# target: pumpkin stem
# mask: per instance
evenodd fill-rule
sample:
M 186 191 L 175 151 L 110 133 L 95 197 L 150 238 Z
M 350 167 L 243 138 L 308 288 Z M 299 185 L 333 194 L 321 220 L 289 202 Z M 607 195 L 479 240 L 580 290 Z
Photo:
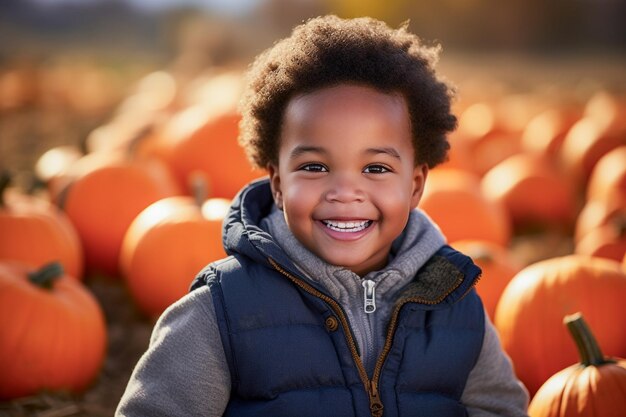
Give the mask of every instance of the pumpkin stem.
M 598 366 L 613 362 L 604 356 L 591 330 L 583 317 L 582 313 L 578 312 L 571 315 L 565 316 L 564 321 L 569 331 L 577 346 L 580 355 L 581 361 L 580 361 L 583 366 Z
M 189 182 L 192 194 L 196 203 L 198 207 L 202 207 L 203 203 L 208 197 L 209 185 L 206 176 L 202 173 L 197 171 L 190 174 Z
M 11 182 L 11 175 L 9 171 L 5 169 L 3 169 L 0 173 L 0 207 L 5 207 L 6 203 L 4 197 L 5 190 L 7 189 Z
M 30 282 L 42 288 L 47 289 L 51 289 L 55 281 L 63 276 L 64 270 L 62 265 L 59 261 L 55 261 L 47 264 L 43 266 L 39 269 L 33 272 L 28 273 L 28 277 Z

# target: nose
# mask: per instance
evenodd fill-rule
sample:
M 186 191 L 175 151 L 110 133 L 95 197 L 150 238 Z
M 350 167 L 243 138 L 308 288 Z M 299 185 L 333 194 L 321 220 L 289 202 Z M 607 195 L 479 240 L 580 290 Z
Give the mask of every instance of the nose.
M 325 194 L 325 199 L 329 202 L 349 203 L 356 202 L 361 202 L 365 201 L 365 192 L 360 180 L 361 179 L 352 174 L 335 173 L 330 179 L 327 190 Z

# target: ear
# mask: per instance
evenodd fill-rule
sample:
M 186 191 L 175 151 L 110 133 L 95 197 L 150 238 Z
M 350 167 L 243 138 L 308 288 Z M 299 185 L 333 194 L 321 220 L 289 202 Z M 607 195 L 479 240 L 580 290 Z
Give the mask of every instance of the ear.
M 274 201 L 277 207 L 281 210 L 283 209 L 283 193 L 282 195 L 280 176 L 278 166 L 270 163 L 267 167 L 267 170 L 269 174 L 270 184 Z
M 424 191 L 425 184 L 429 169 L 427 164 L 420 164 L 414 168 L 413 177 L 413 190 L 411 198 L 411 206 L 416 208 L 420 200 Z

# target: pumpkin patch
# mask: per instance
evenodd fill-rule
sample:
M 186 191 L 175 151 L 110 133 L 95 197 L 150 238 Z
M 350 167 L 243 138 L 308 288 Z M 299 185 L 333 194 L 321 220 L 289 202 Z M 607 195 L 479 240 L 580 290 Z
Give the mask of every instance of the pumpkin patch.
M 138 75 L 103 112 L 106 97 L 93 97 L 94 92 L 116 88 L 111 78 L 92 69 L 43 69 L 39 80 L 0 69 L 0 122 L 2 129 L 0 164 L 10 166 L 15 152 L 26 153 L 25 162 L 12 172 L 18 181 L 0 186 L 0 412 L 26 409 L 22 414 L 47 416 L 112 415 L 134 365 L 147 346 L 155 318 L 188 291 L 192 279 L 207 263 L 225 257 L 221 236 L 222 222 L 229 204 L 243 185 L 267 173 L 252 170 L 237 142 L 241 118 L 237 109 L 245 69 L 236 66 L 184 72 L 177 64 Z M 605 394 L 602 386 L 623 370 L 626 354 L 626 124 L 626 95 L 618 88 L 603 88 L 600 82 L 560 84 L 561 71 L 550 85 L 498 80 L 482 71 L 460 81 L 456 111 L 459 127 L 449 136 L 449 159 L 428 172 L 424 193 L 418 206 L 437 223 L 450 245 L 473 259 L 483 272 L 476 288 L 519 377 L 534 398 L 529 415 L 555 417 L 555 394 L 567 416 L 587 416 L 581 404 L 619 404 L 620 398 Z M 604 363 L 589 363 L 581 356 L 562 322 L 563 316 L 582 311 L 600 346 Z M 73 124 L 67 135 L 54 129 L 70 119 Z M 619 405 L 595 415 L 611 417 Z M 11 147 L 3 141 L 17 130 Z M 582 387 L 581 379 L 595 382 L 593 386 Z M 41 126 L 40 137 L 30 134 Z M 198 178 L 205 183 L 197 192 Z

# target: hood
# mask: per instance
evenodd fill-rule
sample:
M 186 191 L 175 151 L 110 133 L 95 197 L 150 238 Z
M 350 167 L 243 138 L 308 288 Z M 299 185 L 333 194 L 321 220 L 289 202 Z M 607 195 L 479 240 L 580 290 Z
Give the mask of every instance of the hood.
M 269 262 L 270 257 L 290 273 L 299 275 L 299 270 L 271 236 L 261 226 L 262 220 L 271 214 L 274 203 L 268 178 L 263 178 L 252 182 L 243 188 L 234 199 L 228 214 L 224 220 L 222 237 L 225 250 L 228 255 L 240 254 L 248 257 L 259 263 L 268 265 L 268 267 L 273 268 Z

